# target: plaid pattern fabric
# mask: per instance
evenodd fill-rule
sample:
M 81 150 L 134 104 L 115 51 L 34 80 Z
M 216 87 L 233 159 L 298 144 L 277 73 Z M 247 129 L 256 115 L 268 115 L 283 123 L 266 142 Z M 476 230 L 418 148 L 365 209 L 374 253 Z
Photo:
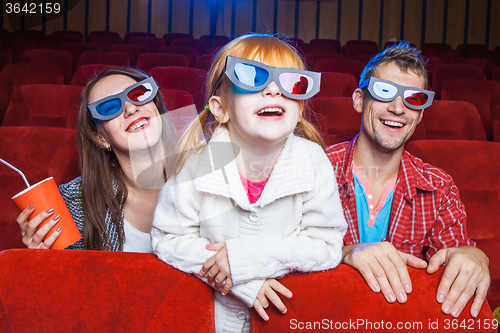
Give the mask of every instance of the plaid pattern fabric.
M 424 259 L 428 259 L 440 249 L 476 244 L 467 237 L 465 208 L 459 197 L 459 192 L 451 177 L 442 170 L 427 163 L 412 155 L 405 150 L 402 156 L 401 164 L 395 189 L 389 224 L 387 241 L 393 244 L 400 251 L 411 254 Z M 344 214 L 348 224 L 348 229 L 344 239 L 345 245 L 360 243 L 354 188 L 354 181 L 352 172 L 353 150 L 357 137 L 348 143 L 346 142 L 327 147 L 327 154 L 334 168 Z M 376 170 L 367 170 L 364 172 L 376 172 Z

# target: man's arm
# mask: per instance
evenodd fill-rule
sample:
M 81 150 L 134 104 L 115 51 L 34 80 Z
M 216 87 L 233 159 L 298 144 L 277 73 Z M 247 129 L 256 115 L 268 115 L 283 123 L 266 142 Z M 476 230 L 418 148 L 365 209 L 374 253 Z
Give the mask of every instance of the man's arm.
M 385 298 L 389 303 L 393 303 L 397 300 L 400 303 L 405 303 L 407 299 L 406 294 L 412 292 L 412 284 L 408 273 L 407 266 L 419 269 L 423 269 L 427 267 L 427 263 L 423 260 L 412 255 L 398 251 L 391 243 L 384 242 L 378 243 L 365 243 L 348 245 L 343 248 L 342 259 L 342 263 L 346 264 L 356 269 L 360 272 L 370 288 L 375 292 L 381 291 Z

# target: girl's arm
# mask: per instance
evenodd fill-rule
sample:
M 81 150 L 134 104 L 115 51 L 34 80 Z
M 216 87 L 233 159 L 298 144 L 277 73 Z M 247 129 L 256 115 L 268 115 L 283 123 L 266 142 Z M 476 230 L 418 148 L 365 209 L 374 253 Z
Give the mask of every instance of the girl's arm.
M 241 283 L 256 279 L 263 279 L 282 276 L 292 271 L 298 271 L 309 272 L 326 270 L 337 266 L 341 259 L 343 240 L 347 227 L 344 217 L 333 169 L 328 159 L 320 147 L 311 150 L 311 157 L 314 164 L 315 174 L 313 189 L 305 195 L 303 203 L 303 217 L 298 229 L 291 235 L 279 238 L 258 236 L 226 240 L 226 245 L 234 288 Z

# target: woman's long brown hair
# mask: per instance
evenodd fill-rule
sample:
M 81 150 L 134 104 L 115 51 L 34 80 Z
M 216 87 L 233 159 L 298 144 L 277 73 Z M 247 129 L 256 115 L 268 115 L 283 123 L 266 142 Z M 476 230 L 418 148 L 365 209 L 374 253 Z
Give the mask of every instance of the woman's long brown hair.
M 88 108 L 90 92 L 101 79 L 113 75 L 123 75 L 131 78 L 138 82 L 148 78 L 146 74 L 138 70 L 129 68 L 110 68 L 104 70 L 94 79 L 89 82 L 81 95 L 80 102 L 76 135 L 82 173 L 81 178 L 81 197 L 84 216 L 84 249 L 91 250 L 112 250 L 112 246 L 105 221 L 107 210 L 111 214 L 112 220 L 116 227 L 119 238 L 119 250 L 123 251 L 124 236 L 122 216 L 123 206 L 127 198 L 128 193 L 123 172 L 114 152 L 103 149 L 98 140 L 98 128 L 101 124 L 93 118 Z M 153 100 L 160 114 L 166 113 L 160 91 Z

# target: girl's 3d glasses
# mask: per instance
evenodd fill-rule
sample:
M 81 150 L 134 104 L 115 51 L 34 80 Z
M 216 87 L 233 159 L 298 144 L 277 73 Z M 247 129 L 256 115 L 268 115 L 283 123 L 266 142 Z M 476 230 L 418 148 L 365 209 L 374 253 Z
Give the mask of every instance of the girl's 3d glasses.
M 272 67 L 256 61 L 229 56 L 226 59 L 225 73 L 234 85 L 244 90 L 251 92 L 258 92 L 264 90 L 273 80 L 278 86 L 283 95 L 291 99 L 302 100 L 308 99 L 318 93 L 320 89 L 321 74 L 314 72 L 292 68 L 282 68 Z M 220 83 L 223 74 L 222 72 L 219 81 L 214 90 L 215 91 Z
M 123 113 L 125 101 L 129 102 L 135 105 L 142 105 L 151 101 L 156 95 L 158 91 L 158 86 L 152 77 L 149 77 L 129 87 L 122 92 L 102 99 L 88 105 L 88 108 L 92 114 L 93 118 L 105 121 L 112 119 Z
M 417 110 L 422 110 L 432 105 L 434 96 L 435 93 L 431 91 L 414 87 L 410 87 L 399 85 L 391 81 L 381 79 L 374 77 L 369 77 L 360 85 L 360 89 L 366 87 L 374 99 L 384 102 L 389 102 L 401 95 L 404 104 L 409 108 Z

